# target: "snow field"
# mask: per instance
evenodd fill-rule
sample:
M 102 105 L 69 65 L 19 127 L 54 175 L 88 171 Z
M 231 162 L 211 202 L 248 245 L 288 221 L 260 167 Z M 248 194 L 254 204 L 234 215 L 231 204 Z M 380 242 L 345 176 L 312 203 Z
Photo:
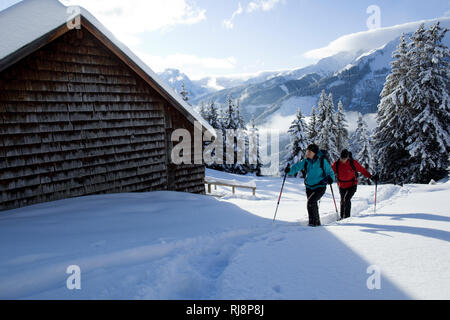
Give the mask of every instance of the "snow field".
M 237 188 L 234 196 L 228 187 L 211 188 L 216 196 L 170 192 L 100 195 L 56 201 L 3 212 L 0 216 L 0 298 L 17 299 L 449 299 L 450 236 L 449 181 L 433 185 L 378 186 L 377 211 L 374 215 L 374 186 L 360 186 L 352 202 L 352 218 L 336 222 L 336 213 L 329 188 L 321 201 L 320 211 L 323 227 L 307 228 L 306 198 L 302 179 L 287 179 L 275 223 L 271 223 L 283 179 L 274 177 L 242 176 L 207 170 L 206 176 L 256 184 L 256 197 L 251 196 L 251 191 Z M 81 272 L 81 290 L 69 290 L 66 285 L 68 265 L 79 265 Z M 381 289 L 370 290 L 367 285 L 370 266 L 377 266 L 381 275 Z M 334 185 L 336 201 L 339 207 L 339 189 Z

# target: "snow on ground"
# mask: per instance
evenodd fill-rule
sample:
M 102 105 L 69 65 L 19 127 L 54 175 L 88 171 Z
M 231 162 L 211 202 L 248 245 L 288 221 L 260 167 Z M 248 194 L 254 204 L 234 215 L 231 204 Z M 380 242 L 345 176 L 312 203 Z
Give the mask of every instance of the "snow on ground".
M 251 190 L 237 188 L 234 196 L 229 187 L 213 187 L 213 196 L 171 192 L 136 193 L 91 196 L 57 201 L 1 212 L 0 219 L 0 298 L 17 299 L 450 299 L 450 215 L 449 180 L 435 185 L 379 185 L 376 215 L 374 211 L 374 186 L 359 186 L 353 202 L 352 218 L 338 222 L 330 191 L 322 198 L 320 209 L 323 226 L 315 228 L 307 227 L 306 199 L 302 179 L 287 179 L 275 223 L 272 223 L 282 178 L 242 176 L 207 170 L 207 176 L 256 184 L 256 196 L 252 197 Z M 69 290 L 65 284 L 70 275 L 66 271 L 69 265 L 79 265 L 81 272 L 81 290 Z M 380 274 L 380 288 L 369 290 L 368 285 Z M 338 188 L 334 184 L 334 192 L 339 202 Z

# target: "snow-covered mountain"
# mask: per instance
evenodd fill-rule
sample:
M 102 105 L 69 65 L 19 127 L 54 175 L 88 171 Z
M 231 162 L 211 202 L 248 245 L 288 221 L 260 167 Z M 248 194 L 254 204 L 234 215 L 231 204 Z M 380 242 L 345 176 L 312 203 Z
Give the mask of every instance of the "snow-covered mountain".
M 195 81 L 190 80 L 188 76 L 177 69 L 167 69 L 162 72 L 157 74 L 159 77 L 170 85 L 174 89 L 178 92 L 182 92 L 182 84 L 184 83 L 185 88 L 189 95 L 189 100 L 200 97 L 204 96 L 206 94 L 214 92 L 216 90 L 209 88 L 205 87 L 200 85 Z
M 352 50 L 338 53 L 320 60 L 316 64 L 302 68 L 291 70 L 264 72 L 249 76 L 235 77 L 209 77 L 195 81 L 185 80 L 185 85 L 188 90 L 192 82 L 191 103 L 198 104 L 202 101 L 214 100 L 217 104 L 225 104 L 226 98 L 230 95 L 235 99 L 239 99 L 244 119 L 249 120 L 253 115 L 256 119 L 256 123 L 260 125 L 269 123 L 276 117 L 294 116 L 299 106 L 307 117 L 316 103 L 322 90 L 332 93 L 336 104 L 338 100 L 342 100 L 346 111 L 356 111 L 364 114 L 375 113 L 379 102 L 379 95 L 383 87 L 386 77 L 389 73 L 392 54 L 399 42 L 400 33 L 409 30 L 415 30 L 419 22 L 386 28 L 387 39 L 391 37 L 384 45 L 366 52 L 354 47 Z M 426 21 L 427 26 L 439 20 L 442 27 L 450 28 L 450 18 L 444 18 Z M 445 44 L 450 47 L 450 34 L 446 34 Z M 375 35 L 368 33 L 364 37 L 369 39 Z M 358 35 L 360 42 L 363 35 Z
M 331 75 L 353 61 L 356 57 L 356 54 L 346 52 L 342 52 L 333 56 L 322 59 L 315 64 L 305 67 L 291 70 L 273 71 L 265 71 L 253 74 L 215 77 L 213 76 L 205 77 L 198 80 L 191 80 L 187 75 L 176 69 L 167 69 L 158 75 L 170 85 L 179 93 L 183 82 L 186 89 L 190 94 L 190 99 L 196 105 L 201 101 L 213 99 L 219 103 L 224 103 L 229 93 L 235 98 L 239 98 L 244 105 L 258 104 L 262 101 L 264 106 L 275 102 L 291 91 L 295 91 L 297 88 L 285 83 L 293 80 L 299 80 L 300 86 L 310 82 Z M 266 93 L 261 95 L 261 90 Z M 270 87 L 271 92 L 267 92 Z
M 265 123 L 276 114 L 283 116 L 295 115 L 298 107 L 302 108 L 303 114 L 309 115 L 313 106 L 317 103 L 318 97 L 321 91 L 332 92 L 337 104 L 337 100 L 342 99 L 347 111 L 359 111 L 365 114 L 376 112 L 379 94 L 383 86 L 385 78 L 389 71 L 392 52 L 398 43 L 398 38 L 380 49 L 364 54 L 360 52 L 354 54 L 344 52 L 322 59 L 318 63 L 304 68 L 264 75 L 268 78 L 262 82 L 251 83 L 250 79 L 242 85 L 207 94 L 193 99 L 194 103 L 212 99 L 219 103 L 225 103 L 226 99 L 230 94 L 235 99 L 239 99 L 244 116 L 248 120 L 253 115 L 259 124 Z

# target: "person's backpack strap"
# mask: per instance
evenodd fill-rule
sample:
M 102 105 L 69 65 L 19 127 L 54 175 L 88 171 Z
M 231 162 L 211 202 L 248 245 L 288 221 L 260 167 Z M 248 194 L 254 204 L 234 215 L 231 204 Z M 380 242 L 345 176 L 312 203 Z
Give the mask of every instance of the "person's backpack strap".
M 358 172 L 355 167 L 353 158 L 350 159 L 350 164 L 355 174 L 355 179 L 357 178 L 358 174 Z
M 324 162 L 326 158 L 329 163 L 329 161 L 326 155 L 327 155 L 327 151 L 325 150 L 320 150 L 321 154 L 320 158 L 319 156 L 320 166 L 324 175 L 324 180 L 321 182 L 315 185 L 307 185 L 308 187 L 312 187 L 312 188 L 320 185 L 324 185 L 322 184 L 327 181 L 325 168 L 324 167 Z M 305 180 L 305 184 L 306 184 L 306 180 L 308 164 L 308 161 L 306 161 L 304 167 L 303 171 L 302 169 L 303 176 Z
M 356 185 L 356 180 L 358 177 L 358 172 L 355 167 L 354 162 L 353 156 L 351 152 L 349 153 L 350 159 L 350 164 L 352 169 L 353 169 L 355 177 L 354 178 L 354 182 Z
M 324 167 L 325 156 L 323 154 L 320 159 L 320 166 L 324 174 L 325 177 L 326 175 Z
M 322 170 L 325 177 L 327 176 L 324 166 L 324 161 L 327 160 L 327 161 L 331 166 L 331 163 L 328 155 L 328 151 L 326 150 L 320 150 L 322 155 L 321 154 L 320 161 L 320 166 Z

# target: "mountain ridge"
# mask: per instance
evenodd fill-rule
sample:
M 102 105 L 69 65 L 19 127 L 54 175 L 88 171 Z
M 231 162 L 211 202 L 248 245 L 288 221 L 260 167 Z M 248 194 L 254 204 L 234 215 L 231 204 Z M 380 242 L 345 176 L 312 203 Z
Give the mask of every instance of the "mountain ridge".
M 238 100 L 245 120 L 249 121 L 251 117 L 255 118 L 257 124 L 264 124 L 273 116 L 279 113 L 286 115 L 294 114 L 299 106 L 305 116 L 310 114 L 312 106 L 316 104 L 321 91 L 332 92 L 336 105 L 338 100 L 342 100 L 346 111 L 355 111 L 363 114 L 376 113 L 379 100 L 379 95 L 384 85 L 385 80 L 391 69 L 392 54 L 399 42 L 400 36 L 386 42 L 383 46 L 364 52 L 360 50 L 353 52 L 343 51 L 329 57 L 324 58 L 312 65 L 291 70 L 261 72 L 252 77 L 232 78 L 227 82 L 221 77 L 219 83 L 215 77 L 216 89 L 207 86 L 214 76 L 192 81 L 185 75 L 186 79 L 185 88 L 193 93 L 190 100 L 193 105 L 198 105 L 202 102 L 208 102 L 212 100 L 219 104 L 225 104 L 229 95 Z M 442 27 L 450 28 L 450 18 L 431 20 L 427 22 L 440 21 Z M 447 33 L 444 43 L 450 47 L 450 37 Z

